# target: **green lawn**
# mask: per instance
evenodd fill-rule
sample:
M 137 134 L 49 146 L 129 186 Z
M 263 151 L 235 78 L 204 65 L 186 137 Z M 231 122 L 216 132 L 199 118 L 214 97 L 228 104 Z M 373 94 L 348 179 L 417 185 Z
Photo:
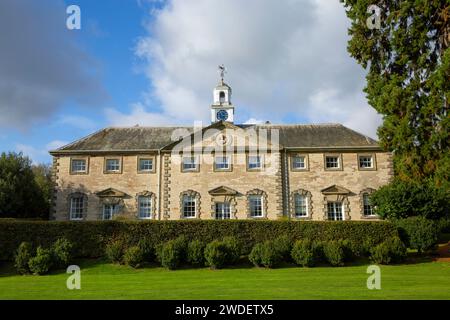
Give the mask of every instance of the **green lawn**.
M 382 266 L 382 290 L 369 290 L 365 287 L 368 274 L 366 274 L 367 265 L 357 265 L 338 268 L 327 267 L 305 268 L 289 267 L 270 270 L 247 267 L 222 269 L 213 271 L 205 268 L 170 271 L 161 268 L 153 267 L 135 270 L 125 266 L 112 265 L 98 261 L 85 260 L 80 262 L 81 272 L 81 290 L 67 290 L 66 285 L 67 274 L 60 272 L 45 276 L 16 276 L 10 266 L 0 267 L 0 299 L 450 299 L 450 262 L 423 262 L 393 266 Z

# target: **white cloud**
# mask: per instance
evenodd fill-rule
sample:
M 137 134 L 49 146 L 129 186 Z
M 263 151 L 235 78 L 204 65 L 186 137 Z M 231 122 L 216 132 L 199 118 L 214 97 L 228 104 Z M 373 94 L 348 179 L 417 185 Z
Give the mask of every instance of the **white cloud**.
M 35 163 L 39 163 L 50 162 L 50 157 L 48 151 L 56 149 L 69 143 L 68 142 L 59 140 L 55 140 L 46 144 L 44 148 L 39 148 L 29 145 L 18 143 L 15 147 L 16 152 L 22 152 L 26 156 L 27 156 Z
M 68 144 L 70 142 L 58 140 L 56 140 L 49 142 L 46 146 L 46 151 L 55 150 L 63 146 Z
M 237 121 L 242 122 L 249 118 L 262 119 L 278 122 L 290 114 L 305 118 L 311 122 L 340 122 L 375 137 L 375 130 L 380 118 L 368 105 L 361 91 L 364 84 L 364 72 L 347 53 L 347 29 L 349 22 L 339 1 L 321 0 L 232 0 L 222 1 L 200 0 L 170 0 L 161 9 L 148 12 L 153 18 L 146 28 L 148 35 L 139 40 L 135 53 L 146 62 L 145 72 L 152 85 L 147 95 L 153 100 L 133 108 L 130 114 L 121 114 L 113 110 L 108 111 L 110 117 L 117 123 L 126 124 L 132 122 L 149 124 L 191 122 L 195 120 L 208 121 L 213 87 L 218 79 L 215 67 L 223 62 L 229 70 L 227 80 L 233 89 Z M 161 112 L 149 112 L 150 105 L 161 105 Z M 370 125 L 364 124 L 365 119 Z

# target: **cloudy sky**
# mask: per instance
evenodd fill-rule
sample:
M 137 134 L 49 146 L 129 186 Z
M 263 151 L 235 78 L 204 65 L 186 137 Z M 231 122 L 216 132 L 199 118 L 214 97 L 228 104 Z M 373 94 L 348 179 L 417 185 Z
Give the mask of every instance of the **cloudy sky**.
M 346 52 L 348 19 L 338 0 L 137 0 L 40 0 L 0 0 L 0 151 L 22 151 L 36 162 L 50 162 L 48 151 L 107 126 L 192 124 L 197 119 L 209 124 L 209 107 L 212 101 L 212 90 L 218 80 L 217 65 L 224 63 L 228 70 L 226 81 L 232 86 L 237 122 L 310 123 L 339 122 L 374 138 L 381 118 L 367 103 L 363 93 L 365 73 Z M 68 4 L 77 4 L 81 9 L 82 30 L 67 30 L 66 25 Z

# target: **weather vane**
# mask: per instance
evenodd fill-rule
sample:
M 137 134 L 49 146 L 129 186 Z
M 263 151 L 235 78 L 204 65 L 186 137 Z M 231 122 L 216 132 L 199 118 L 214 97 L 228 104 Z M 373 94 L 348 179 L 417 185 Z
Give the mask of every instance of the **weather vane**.
M 225 74 L 227 73 L 226 69 L 224 65 L 224 64 L 220 65 L 218 67 L 219 72 L 222 82 L 223 82 Z

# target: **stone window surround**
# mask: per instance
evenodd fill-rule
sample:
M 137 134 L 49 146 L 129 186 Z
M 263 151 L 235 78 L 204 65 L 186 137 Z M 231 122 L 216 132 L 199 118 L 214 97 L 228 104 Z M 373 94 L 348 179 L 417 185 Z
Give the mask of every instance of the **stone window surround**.
M 290 167 L 291 171 L 295 172 L 308 171 L 309 171 L 309 154 L 303 153 L 293 153 L 295 154 L 291 154 L 289 158 L 290 162 Z M 298 156 L 306 158 L 305 159 L 305 168 L 294 168 L 294 158 Z
M 89 174 L 89 167 L 90 157 L 88 156 L 73 156 L 75 157 L 70 157 L 69 170 L 69 174 L 72 175 L 85 175 Z M 84 160 L 86 163 L 86 170 L 82 172 L 73 172 L 72 169 L 72 161 L 74 160 Z
M 246 193 L 246 201 L 247 215 L 247 219 L 267 219 L 268 207 L 268 197 L 266 192 L 262 190 L 258 189 L 252 189 Z M 251 216 L 250 205 L 250 196 L 252 196 L 253 195 L 258 195 L 262 196 L 262 210 L 263 216 L 261 217 L 253 217 Z
M 379 216 L 377 215 L 370 216 L 364 215 L 364 200 L 363 198 L 364 194 L 370 194 L 377 190 L 373 189 L 374 188 L 366 188 L 362 190 L 361 191 L 359 194 L 359 201 L 360 207 L 361 219 L 367 220 L 374 219 L 379 219 Z
M 123 157 L 121 156 L 106 156 L 105 158 L 104 156 L 103 173 L 106 174 L 122 174 L 123 170 Z M 106 167 L 107 161 L 108 160 L 119 160 L 119 164 L 120 168 L 119 171 L 108 171 Z
M 313 209 L 312 202 L 312 196 L 311 192 L 308 191 L 303 189 L 298 189 L 292 192 L 291 191 L 290 202 L 291 219 L 304 220 L 312 220 Z M 303 217 L 297 217 L 295 214 L 295 195 L 298 195 L 297 194 L 301 195 L 306 196 L 307 202 L 307 216 Z
M 348 195 L 336 194 L 326 194 L 328 195 L 324 195 L 323 202 L 323 220 L 328 221 L 328 202 L 342 202 L 343 206 L 342 212 L 343 214 L 343 221 L 347 221 L 351 220 L 350 213 L 350 205 L 348 197 Z
M 192 154 L 193 155 L 183 155 L 181 156 L 180 167 L 180 171 L 183 173 L 196 173 L 200 172 L 200 157 L 201 156 Z M 194 169 L 184 169 L 183 165 L 184 163 L 183 159 L 187 157 L 193 157 L 197 160 L 195 160 L 196 168 Z
M 152 174 L 156 173 L 156 156 L 146 155 L 142 155 L 137 157 L 137 173 L 140 174 Z M 140 170 L 140 160 L 152 160 L 153 162 L 153 166 L 152 170 L 149 170 L 145 171 Z
M 324 170 L 327 171 L 343 171 L 343 158 L 342 153 L 324 153 L 323 157 L 324 165 Z M 339 168 L 327 168 L 326 163 L 327 156 L 328 157 L 338 157 Z
M 264 170 L 265 168 L 265 159 L 266 161 L 264 154 L 260 153 L 246 153 L 246 171 L 249 172 L 260 172 Z M 249 160 L 250 157 L 256 157 L 254 156 L 259 156 L 260 158 L 260 168 L 249 168 L 250 163 Z
M 72 192 L 67 196 L 66 201 L 68 217 L 69 222 L 70 221 L 82 221 L 86 219 L 88 206 L 88 195 L 82 192 Z M 83 197 L 83 217 L 80 219 L 71 219 L 71 199 L 76 197 Z
M 211 197 L 211 218 L 215 220 L 216 220 L 216 213 L 215 211 L 216 207 L 216 203 L 225 202 L 229 202 L 230 204 L 230 220 L 237 219 L 237 204 L 236 197 L 234 196 L 221 196 L 217 195 Z
M 199 192 L 192 190 L 187 190 L 180 193 L 180 219 L 183 220 L 200 219 L 201 213 L 201 196 Z M 184 217 L 183 210 L 184 201 L 183 203 L 184 196 L 191 196 L 195 197 L 196 204 L 195 209 L 196 209 L 196 213 L 194 218 L 190 217 Z
M 375 171 L 377 170 L 377 166 L 376 155 L 375 153 L 358 153 L 357 156 L 357 167 L 359 171 Z M 364 168 L 360 167 L 360 157 L 372 157 L 372 168 Z
M 144 191 L 136 194 L 135 198 L 136 202 L 136 207 L 137 211 L 136 214 L 136 218 L 139 220 L 156 220 L 157 218 L 156 205 L 156 196 L 153 192 L 149 191 Z M 151 201 L 151 217 L 149 218 L 140 218 L 139 213 L 139 198 L 141 197 L 150 197 Z
M 214 172 L 232 172 L 233 170 L 233 156 L 229 154 L 224 154 L 218 155 L 214 154 L 213 169 Z M 224 169 L 220 169 L 216 168 L 216 158 L 218 157 L 227 157 L 228 159 L 229 168 Z
M 119 207 L 116 213 L 118 215 L 120 215 L 124 210 L 125 206 L 123 198 L 119 197 L 99 197 L 98 207 L 97 212 L 98 210 L 99 220 L 103 220 L 103 206 L 106 205 L 118 205 Z

